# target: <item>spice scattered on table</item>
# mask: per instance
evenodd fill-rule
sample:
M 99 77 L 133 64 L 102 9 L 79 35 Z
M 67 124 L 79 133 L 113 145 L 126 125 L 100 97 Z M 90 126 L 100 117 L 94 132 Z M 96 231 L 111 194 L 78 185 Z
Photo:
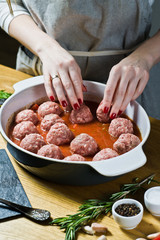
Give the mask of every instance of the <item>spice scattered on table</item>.
M 130 217 L 131 216 L 135 216 L 140 213 L 140 209 L 137 205 L 136 207 L 136 204 L 132 204 L 126 203 L 128 204 L 121 204 L 117 206 L 115 210 L 116 212 L 117 213 L 122 216 Z

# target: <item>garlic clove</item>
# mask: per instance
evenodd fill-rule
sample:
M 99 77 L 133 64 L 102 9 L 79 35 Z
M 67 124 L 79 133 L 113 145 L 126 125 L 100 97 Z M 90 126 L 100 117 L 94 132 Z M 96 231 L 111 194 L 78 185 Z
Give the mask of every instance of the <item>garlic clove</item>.
M 105 235 L 101 235 L 97 240 L 107 240 L 106 236 Z
M 159 236 L 160 236 L 160 232 L 156 232 L 158 233 L 153 233 L 148 235 L 147 238 L 149 239 L 153 239 Z
M 96 232 L 102 233 L 106 233 L 107 231 L 107 227 L 104 226 L 104 225 L 94 222 L 96 223 L 92 223 L 91 226 L 92 230 L 94 230 Z
M 92 235 L 96 232 L 92 229 L 92 227 L 87 225 L 85 226 L 83 226 L 82 230 L 86 233 Z

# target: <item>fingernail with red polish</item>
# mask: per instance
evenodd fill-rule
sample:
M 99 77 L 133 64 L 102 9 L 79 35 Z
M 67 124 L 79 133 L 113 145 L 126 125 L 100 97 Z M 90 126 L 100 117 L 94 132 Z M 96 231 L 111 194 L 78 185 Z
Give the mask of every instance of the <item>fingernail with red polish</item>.
M 79 107 L 78 103 L 76 103 L 73 105 L 75 110 L 78 110 L 79 108 Z
M 107 114 L 109 110 L 109 108 L 108 107 L 104 107 L 104 108 L 103 112 Z
M 122 113 L 121 109 L 118 113 L 118 115 L 119 117 Z
M 110 117 L 110 119 L 112 119 L 116 118 L 116 114 L 114 113 L 112 113 Z
M 53 101 L 54 101 L 54 97 L 52 96 L 50 96 L 50 100 Z
M 68 104 L 67 103 L 64 99 L 62 102 L 61 102 L 63 107 L 67 107 Z
M 80 99 L 78 99 L 79 104 L 81 105 L 82 104 L 82 100 Z
M 87 89 L 85 85 L 83 85 L 83 91 L 86 92 L 87 92 Z

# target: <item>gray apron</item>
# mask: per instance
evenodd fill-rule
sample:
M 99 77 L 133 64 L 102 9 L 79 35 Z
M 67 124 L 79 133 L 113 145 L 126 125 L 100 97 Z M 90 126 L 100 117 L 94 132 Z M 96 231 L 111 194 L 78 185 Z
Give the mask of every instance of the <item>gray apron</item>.
M 23 0 L 24 5 L 28 10 L 34 20 L 42 30 L 59 42 L 61 46 L 71 53 L 75 58 L 81 69 L 83 79 L 93 80 L 106 83 L 111 68 L 130 53 L 140 44 L 148 38 L 151 26 L 151 18 L 152 8 L 147 0 L 75 0 L 53 0 L 39 1 L 42 3 L 37 5 L 37 0 Z M 40 60 L 37 56 L 29 57 L 20 47 L 17 58 L 17 69 L 33 75 L 39 75 L 43 74 L 42 69 L 42 64 Z M 140 102 L 146 110 L 147 102 L 145 104 L 139 99 Z M 30 10 L 34 8 L 34 12 Z M 153 116 L 149 111 L 148 113 Z M 45 13 L 43 12 L 45 8 Z

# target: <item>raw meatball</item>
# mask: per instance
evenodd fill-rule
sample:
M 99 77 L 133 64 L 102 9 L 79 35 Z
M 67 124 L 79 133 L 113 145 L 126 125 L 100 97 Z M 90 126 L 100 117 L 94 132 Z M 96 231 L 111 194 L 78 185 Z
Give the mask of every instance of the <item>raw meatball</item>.
M 119 137 L 121 134 L 126 133 L 133 133 L 133 125 L 131 121 L 125 118 L 116 118 L 112 120 L 109 127 L 108 131 L 111 136 L 115 137 Z
M 39 106 L 38 111 L 38 113 L 42 118 L 46 115 L 53 113 L 54 114 L 60 115 L 63 111 L 59 105 L 59 104 L 54 102 L 48 101 L 43 103 Z
M 70 148 L 73 153 L 79 154 L 83 156 L 87 156 L 95 154 L 98 150 L 98 146 L 96 142 L 93 137 L 92 137 L 89 135 L 85 133 L 83 133 L 79 135 L 74 139 L 73 139 L 70 145 Z
M 78 154 L 74 154 L 69 156 L 68 156 L 64 158 L 64 160 L 69 161 L 85 161 L 85 158 L 82 156 Z
M 39 155 L 51 158 L 59 159 L 63 159 L 64 157 L 59 147 L 53 144 L 47 144 L 49 145 L 45 145 L 40 148 L 37 153 Z
M 126 134 L 121 134 L 118 139 L 113 145 L 113 149 L 119 153 L 120 154 L 122 154 L 129 151 L 134 148 L 140 143 L 140 140 L 136 135 L 128 133 Z
M 50 131 L 49 130 L 51 126 L 58 122 L 63 123 L 64 123 L 64 120 L 63 119 L 58 116 L 60 115 L 54 114 L 49 114 L 45 116 L 44 117 L 41 122 L 41 128 L 46 131 Z
M 118 153 L 114 150 L 113 150 L 110 148 L 107 148 L 103 149 L 96 154 L 93 158 L 92 161 L 96 161 L 105 160 L 111 158 L 119 156 L 118 155 Z
M 74 135 L 70 129 L 63 123 L 55 123 L 50 129 L 46 137 L 47 142 L 51 144 L 60 145 L 67 144 L 65 143 L 70 143 L 70 142 L 74 137 Z
M 96 112 L 97 118 L 100 122 L 104 123 L 108 123 L 110 120 L 108 112 L 107 114 L 103 112 L 102 106 L 100 104 L 99 107 L 98 107 Z
M 87 106 L 83 104 L 78 110 L 72 110 L 70 116 L 70 118 L 69 118 L 72 123 L 77 123 L 79 124 L 91 122 L 93 119 L 92 113 L 91 112 L 88 106 Z
M 33 110 L 29 109 L 26 109 L 21 111 L 16 115 L 15 120 L 16 121 L 14 122 L 19 123 L 23 121 L 29 121 L 34 122 L 32 123 L 36 125 L 38 122 L 38 118 L 36 114 Z
M 25 138 L 23 138 L 20 144 L 20 148 L 21 147 L 31 152 L 36 153 L 37 153 L 40 148 L 44 145 L 46 144 L 43 138 L 40 134 L 33 133 L 33 134 L 26 135 Z
M 20 140 L 24 138 L 27 135 L 33 133 L 38 133 L 38 131 L 36 127 L 33 123 L 34 122 L 28 121 L 23 121 L 25 122 L 21 122 L 16 125 L 13 129 L 13 130 L 12 134 L 14 138 L 16 138 Z

